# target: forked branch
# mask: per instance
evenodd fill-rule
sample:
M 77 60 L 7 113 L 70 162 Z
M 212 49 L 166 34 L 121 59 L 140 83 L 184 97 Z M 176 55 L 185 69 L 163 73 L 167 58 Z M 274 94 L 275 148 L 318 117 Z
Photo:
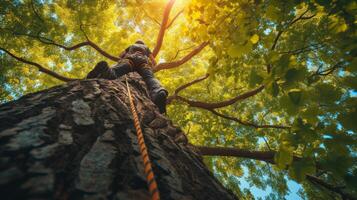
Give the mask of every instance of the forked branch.
M 0 50 L 4 51 L 6 53 L 12 57 L 19 61 L 36 67 L 39 71 L 51 76 L 59 80 L 66 82 L 76 80 L 78 79 L 69 78 L 61 75 L 51 70 L 46 68 L 39 64 L 31 61 L 29 61 L 23 58 L 17 56 L 13 54 L 7 50 L 1 47 L 0 46 Z
M 167 26 L 166 29 L 169 29 L 176 19 L 182 14 L 184 10 L 182 8 L 182 10 L 178 12 L 175 16 L 170 22 Z
M 190 60 L 193 57 L 202 51 L 202 49 L 208 45 L 210 43 L 206 42 L 203 42 L 188 54 L 179 60 L 167 63 L 161 63 L 157 65 L 154 69 L 154 72 L 157 72 L 164 69 L 170 69 L 181 66 L 183 64 Z
M 174 3 L 175 3 L 175 0 L 169 0 L 169 1 L 166 5 L 164 12 L 163 17 L 161 24 L 161 25 L 157 39 L 156 45 L 152 53 L 154 58 L 155 57 L 156 57 L 160 50 L 162 45 L 163 41 L 169 18 L 170 13 Z

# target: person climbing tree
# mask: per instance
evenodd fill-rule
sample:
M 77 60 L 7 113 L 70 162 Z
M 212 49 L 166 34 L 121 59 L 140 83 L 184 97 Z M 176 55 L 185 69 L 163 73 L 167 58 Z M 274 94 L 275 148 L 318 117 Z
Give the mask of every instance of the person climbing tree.
M 102 61 L 97 64 L 88 74 L 86 79 L 97 78 L 101 78 L 113 80 L 118 78 L 130 72 L 136 72 L 140 74 L 145 82 L 150 92 L 150 96 L 152 100 L 157 106 L 161 114 L 166 112 L 166 99 L 168 94 L 167 90 L 162 87 L 159 81 L 155 78 L 151 67 L 156 65 L 155 60 L 150 50 L 143 41 L 139 40 L 132 45 L 128 47 L 125 51 L 120 54 L 120 58 L 117 64 L 110 68 L 106 61 Z

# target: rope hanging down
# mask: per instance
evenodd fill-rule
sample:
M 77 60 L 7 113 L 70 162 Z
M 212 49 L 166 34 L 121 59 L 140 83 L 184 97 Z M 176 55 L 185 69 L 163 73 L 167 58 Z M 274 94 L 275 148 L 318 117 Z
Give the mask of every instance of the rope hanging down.
M 135 128 L 136 130 L 141 155 L 144 165 L 144 170 L 146 175 L 146 179 L 149 189 L 149 191 L 151 195 L 151 200 L 160 200 L 160 197 L 157 184 L 154 175 L 151 164 L 151 162 L 148 155 L 147 147 L 146 147 L 143 135 L 138 117 L 134 104 L 130 90 L 127 78 L 127 75 L 126 77 L 126 85 L 129 98 L 130 106 L 131 111 L 133 116 Z

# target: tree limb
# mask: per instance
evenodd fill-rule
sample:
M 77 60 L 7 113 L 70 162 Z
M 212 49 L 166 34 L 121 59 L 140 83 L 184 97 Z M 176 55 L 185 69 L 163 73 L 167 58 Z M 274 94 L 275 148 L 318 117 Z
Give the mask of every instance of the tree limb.
M 288 28 L 300 20 L 303 20 L 310 19 L 316 15 L 316 14 L 306 17 L 303 16 L 310 10 L 307 10 L 304 12 L 298 17 L 294 19 L 290 22 L 288 24 L 286 28 L 285 29 L 285 30 L 280 30 L 277 35 L 275 39 L 274 40 L 273 44 L 271 48 L 271 50 L 274 50 L 276 47 L 278 41 L 284 31 Z
M 311 73 L 310 77 L 317 76 L 326 76 L 334 72 L 336 69 L 343 68 L 342 64 L 343 64 L 342 60 L 341 62 L 337 62 L 336 64 L 329 68 L 321 71 L 323 65 L 320 65 L 316 71 L 312 74 Z
M 180 49 L 176 52 L 176 53 L 174 57 L 169 60 L 169 62 L 171 62 L 177 58 L 180 52 L 185 51 L 191 49 L 195 47 L 195 45 L 193 45 L 186 48 Z
M 206 42 L 204 42 L 202 43 L 188 54 L 182 58 L 180 60 L 167 63 L 161 63 L 159 64 L 154 68 L 154 72 L 157 72 L 164 69 L 171 69 L 177 67 L 178 67 L 183 64 L 190 60 L 193 57 L 202 51 L 202 49 L 208 45 L 210 43 Z
M 111 55 L 102 49 L 97 45 L 93 42 L 87 38 L 87 41 L 76 44 L 72 46 L 67 47 L 67 46 L 60 44 L 59 44 L 48 38 L 43 37 L 38 34 L 37 36 L 29 34 L 19 33 L 13 32 L 14 35 L 25 36 L 34 38 L 41 42 L 45 44 L 57 46 L 58 47 L 65 50 L 70 51 L 86 46 L 89 46 L 93 48 L 102 55 L 107 58 L 113 61 L 117 61 L 116 62 L 120 59 L 119 58 Z
M 252 159 L 260 161 L 263 161 L 268 163 L 275 164 L 274 158 L 276 153 L 275 151 L 253 151 L 244 149 L 224 147 L 214 147 L 198 146 L 194 146 L 199 152 L 203 156 L 230 156 L 244 158 Z M 349 199 L 354 200 L 357 198 L 344 191 L 341 187 L 337 187 L 323 180 L 312 175 L 306 174 L 305 176 L 308 181 L 315 183 L 322 186 L 327 189 L 340 195 L 341 195 L 342 199 Z M 293 162 L 301 160 L 301 157 L 293 156 Z M 317 163 L 315 168 L 321 169 Z
M 273 164 L 275 164 L 274 161 L 275 151 L 253 151 L 244 149 L 225 147 L 213 147 L 199 146 L 195 146 L 199 151 L 202 156 L 230 156 L 243 158 L 247 158 L 256 160 L 263 161 Z
M 291 128 L 290 126 L 276 125 L 259 125 L 249 122 L 243 121 L 235 117 L 228 116 L 220 113 L 216 111 L 213 109 L 209 109 L 212 113 L 223 118 L 238 122 L 238 123 L 246 126 L 250 126 L 256 128 L 256 129 L 261 128 L 270 128 L 283 129 L 287 129 Z
M 192 107 L 196 107 L 211 110 L 209 109 L 214 109 L 224 107 L 231 105 L 240 100 L 243 100 L 248 98 L 257 94 L 263 90 L 265 86 L 263 85 L 262 85 L 257 88 L 242 94 L 235 97 L 231 99 L 225 101 L 213 103 L 208 103 L 199 101 L 195 101 L 187 99 L 183 97 L 177 95 L 175 99 L 182 101 L 188 104 Z
M 169 29 L 175 20 L 183 13 L 184 9 L 183 9 L 181 10 L 180 10 L 170 22 L 167 26 L 166 29 Z
M 209 74 L 205 74 L 205 75 L 190 82 L 183 85 L 182 85 L 175 90 L 173 95 L 167 98 L 167 102 L 166 102 L 167 104 L 171 103 L 172 100 L 177 96 L 179 92 L 194 84 L 204 80 L 208 78 L 209 76 Z
M 154 18 L 150 16 L 147 12 L 145 8 L 142 8 L 142 10 L 146 15 L 147 17 L 151 19 L 151 20 L 155 22 L 155 25 L 156 23 L 159 27 L 160 26 L 160 22 L 158 21 Z
M 302 47 L 294 50 L 286 51 L 278 52 L 281 54 L 291 54 L 295 55 L 306 52 L 313 50 L 316 50 L 324 46 L 325 45 L 321 42 L 322 43 L 317 43 Z
M 242 100 L 247 98 L 253 96 L 261 91 L 264 87 L 263 85 L 254 90 L 252 90 L 229 100 L 216 103 L 208 103 L 197 101 L 193 101 L 185 98 L 178 95 L 179 92 L 188 87 L 192 85 L 208 78 L 209 74 L 204 75 L 206 76 L 201 77 L 183 85 L 177 88 L 172 96 L 168 97 L 167 102 L 167 104 L 171 103 L 174 100 L 178 100 L 187 103 L 189 106 L 194 107 L 205 109 L 220 117 L 227 119 L 232 120 L 246 126 L 250 126 L 258 129 L 259 128 L 270 128 L 285 129 L 289 129 L 290 127 L 289 126 L 275 125 L 258 125 L 250 122 L 246 122 L 234 117 L 227 116 L 220 113 L 214 110 L 214 109 L 227 106 L 232 104 L 239 100 Z
M 271 51 L 274 51 L 278 42 L 278 41 L 281 36 L 285 31 L 287 29 L 294 24 L 300 20 L 303 20 L 310 19 L 316 15 L 317 14 L 310 15 L 312 16 L 304 17 L 304 15 L 310 10 L 307 10 L 304 12 L 298 17 L 294 19 L 290 22 L 288 24 L 286 28 L 282 30 L 278 31 L 278 33 L 274 40 L 273 44 L 271 48 Z M 267 64 L 266 67 L 268 73 L 270 73 L 272 66 L 271 64 Z
M 39 71 L 51 76 L 58 79 L 59 80 L 66 82 L 76 80 L 78 79 L 69 78 L 61 75 L 53 71 L 48 69 L 37 63 L 30 61 L 24 59 L 17 56 L 13 54 L 7 50 L 1 47 L 0 46 L 0 50 L 1 50 L 5 52 L 12 57 L 21 62 L 37 67 Z
M 161 24 L 160 30 L 158 35 L 156 45 L 152 53 L 154 57 L 156 57 L 160 50 L 162 45 L 163 40 L 165 33 L 166 28 L 167 30 L 167 25 L 169 18 L 170 12 L 174 3 L 175 3 L 175 0 L 169 0 L 169 1 L 166 5 L 164 12 L 163 17 Z

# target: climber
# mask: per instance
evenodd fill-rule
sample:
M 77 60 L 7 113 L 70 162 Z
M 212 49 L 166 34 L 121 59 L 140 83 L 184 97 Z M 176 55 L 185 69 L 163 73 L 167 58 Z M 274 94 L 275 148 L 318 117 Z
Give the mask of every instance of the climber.
M 94 69 L 87 74 L 87 79 L 94 78 L 100 78 L 113 80 L 118 78 L 127 73 L 137 71 L 135 72 L 139 73 L 145 82 L 149 90 L 151 99 L 156 105 L 159 109 L 160 113 L 166 113 L 166 100 L 168 93 L 166 89 L 161 86 L 159 81 L 155 78 L 151 67 L 156 65 L 155 61 L 149 48 L 145 45 L 143 41 L 139 40 L 132 45 L 128 47 L 125 51 L 120 54 L 120 58 L 117 64 L 112 67 L 109 67 L 107 62 L 103 61 L 99 62 L 94 68 Z

